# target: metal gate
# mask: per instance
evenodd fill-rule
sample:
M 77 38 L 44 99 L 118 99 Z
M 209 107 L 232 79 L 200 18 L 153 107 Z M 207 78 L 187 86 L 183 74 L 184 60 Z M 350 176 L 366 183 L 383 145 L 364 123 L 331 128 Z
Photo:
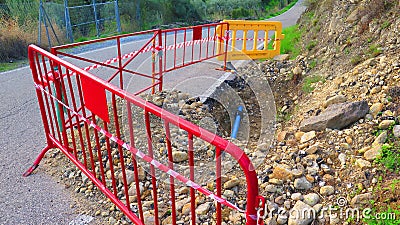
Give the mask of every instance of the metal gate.
M 216 33 L 216 26 L 229 26 L 225 23 L 187 28 L 149 31 L 54 48 L 52 54 L 32 44 L 29 48 L 29 59 L 47 141 L 47 145 L 41 152 L 33 165 L 23 176 L 28 176 L 36 168 L 47 151 L 52 148 L 58 148 L 135 224 L 149 223 L 144 215 L 143 196 L 145 191 L 141 190 L 140 181 L 147 180 L 150 185 L 146 188 L 152 192 L 145 197 L 153 202 L 151 208 L 152 223 L 161 225 L 160 216 L 167 211 L 171 212 L 171 223 L 176 225 L 178 216 L 184 213 L 178 203 L 176 186 L 180 184 L 190 188 L 187 198 L 191 224 L 195 224 L 200 215 L 197 209 L 201 203 L 210 208 L 208 215 L 202 215 L 218 224 L 222 223 L 222 210 L 227 208 L 244 214 L 248 225 L 262 224 L 257 219 L 257 209 L 263 209 L 263 198 L 258 195 L 258 182 L 255 169 L 248 157 L 239 147 L 224 139 L 140 98 L 137 94 L 158 87 L 161 91 L 163 73 L 225 54 L 216 51 L 217 40 L 226 35 Z M 115 41 L 117 52 L 115 58 L 103 61 L 78 57 L 61 50 L 100 41 Z M 134 94 L 124 90 L 124 78 L 127 74 L 150 78 L 152 84 Z M 233 181 L 242 188 L 246 201 L 240 208 L 234 199 L 227 199 L 222 196 L 223 191 L 229 188 L 225 183 Z M 120 41 L 124 38 L 137 35 L 149 35 L 142 48 L 135 51 L 124 51 Z M 135 71 L 126 67 L 141 54 L 150 54 L 153 63 L 148 73 Z M 224 161 L 227 155 L 231 156 L 241 168 L 242 174 L 228 181 L 223 173 Z M 202 182 L 201 177 L 206 177 L 203 171 L 204 165 L 198 161 L 204 160 L 202 145 L 215 152 L 206 168 L 214 170 L 207 175 L 212 178 L 210 185 Z M 81 69 L 71 63 L 59 58 L 55 54 L 67 56 L 84 63 L 92 65 Z M 87 71 L 104 66 L 114 72 L 105 79 L 103 74 L 95 75 Z M 156 126 L 162 127 L 161 134 L 154 131 Z M 159 145 L 155 143 L 159 143 L 166 148 L 162 154 Z M 161 193 L 160 186 L 165 188 L 169 193 Z M 206 198 L 201 202 L 197 201 L 200 195 Z M 175 160 L 180 153 L 184 160 Z M 183 143 L 177 151 L 177 142 Z M 172 38 L 172 46 L 166 43 Z M 226 153 L 223 161 L 221 154 Z M 143 172 L 143 168 L 148 168 L 147 172 Z M 200 52 L 193 50 L 200 47 Z M 117 76 L 118 81 L 112 83 Z M 179 133 L 179 140 L 175 137 Z M 171 61 L 170 55 L 174 56 Z

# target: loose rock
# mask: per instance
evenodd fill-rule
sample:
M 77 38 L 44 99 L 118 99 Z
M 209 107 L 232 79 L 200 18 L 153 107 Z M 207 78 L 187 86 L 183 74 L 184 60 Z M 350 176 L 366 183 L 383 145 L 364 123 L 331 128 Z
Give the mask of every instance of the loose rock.
M 312 186 L 312 184 L 304 177 L 300 177 L 302 178 L 295 179 L 294 183 L 294 187 L 297 189 L 302 190 L 307 190 L 311 188 Z
M 303 121 L 300 126 L 300 130 L 305 132 L 313 130 L 318 131 L 322 131 L 327 128 L 334 129 L 341 129 L 350 125 L 362 118 L 366 115 L 369 109 L 366 101 L 357 101 L 359 102 L 343 103 L 330 105 L 327 109 L 317 116 L 312 117 Z
M 335 190 L 333 186 L 324 186 L 320 188 L 320 194 L 324 196 L 328 196 L 334 194 Z

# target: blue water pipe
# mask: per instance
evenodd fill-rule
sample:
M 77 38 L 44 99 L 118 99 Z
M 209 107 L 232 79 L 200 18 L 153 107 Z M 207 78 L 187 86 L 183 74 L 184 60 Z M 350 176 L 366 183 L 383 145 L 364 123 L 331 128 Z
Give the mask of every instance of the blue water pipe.
M 231 134 L 231 138 L 235 138 L 236 140 L 237 135 L 240 125 L 241 118 L 243 110 L 243 106 L 239 106 L 237 111 L 235 120 L 233 126 Z

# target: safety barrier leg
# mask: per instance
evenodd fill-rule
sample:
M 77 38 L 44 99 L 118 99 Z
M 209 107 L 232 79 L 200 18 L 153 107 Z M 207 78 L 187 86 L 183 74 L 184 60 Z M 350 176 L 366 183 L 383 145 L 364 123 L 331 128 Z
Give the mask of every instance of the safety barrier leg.
M 38 166 L 40 162 L 49 149 L 53 148 L 50 146 L 45 146 L 47 147 L 43 148 L 41 152 L 36 159 L 33 164 L 23 175 L 25 177 L 29 176 Z

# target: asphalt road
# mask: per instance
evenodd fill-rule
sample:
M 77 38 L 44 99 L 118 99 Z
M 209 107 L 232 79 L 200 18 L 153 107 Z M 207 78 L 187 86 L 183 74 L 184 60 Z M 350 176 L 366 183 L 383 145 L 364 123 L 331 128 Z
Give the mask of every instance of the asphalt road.
M 45 140 L 37 102 L 30 70 L 27 66 L 16 70 L 0 73 L 0 172 L 0 224 L 14 225 L 37 224 L 67 224 L 78 216 L 70 206 L 77 203 L 72 198 L 72 193 L 61 184 L 57 183 L 57 179 L 51 176 L 39 167 L 34 175 L 25 178 L 21 175 L 33 162 L 41 148 L 45 146 Z M 166 75 L 166 88 L 176 88 L 197 95 L 207 89 L 222 73 L 216 71 L 217 64 L 210 62 L 186 68 L 177 73 Z M 284 27 L 294 25 L 305 8 L 302 4 L 303 0 L 299 0 L 295 6 L 285 13 L 271 20 L 282 21 Z M 106 48 L 84 53 L 92 57 L 107 56 Z

